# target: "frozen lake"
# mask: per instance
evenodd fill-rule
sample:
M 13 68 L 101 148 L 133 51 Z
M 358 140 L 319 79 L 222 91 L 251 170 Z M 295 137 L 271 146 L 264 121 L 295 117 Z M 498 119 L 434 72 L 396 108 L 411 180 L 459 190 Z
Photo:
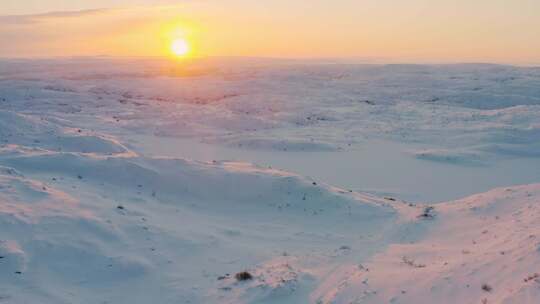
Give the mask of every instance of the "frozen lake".
M 195 140 L 148 136 L 134 136 L 129 142 L 145 155 L 187 158 L 201 161 L 224 160 L 251 162 L 260 166 L 284 169 L 339 187 L 356 191 L 368 192 L 383 196 L 393 196 L 413 202 L 438 202 L 458 199 L 476 193 L 498 187 L 534 183 L 540 181 L 540 161 L 536 158 L 498 159 L 485 164 L 471 166 L 449 163 L 428 161 L 412 157 L 407 151 L 423 147 L 384 141 L 374 141 L 362 143 L 353 151 L 331 152 L 297 152 L 275 151 L 258 151 L 200 143 Z

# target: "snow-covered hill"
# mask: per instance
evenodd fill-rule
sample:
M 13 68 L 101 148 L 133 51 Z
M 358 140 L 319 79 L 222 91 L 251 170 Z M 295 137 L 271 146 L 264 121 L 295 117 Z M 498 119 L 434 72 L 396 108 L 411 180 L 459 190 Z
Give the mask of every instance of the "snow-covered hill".
M 510 186 L 540 181 L 538 142 L 540 135 L 540 69 L 484 65 L 431 66 L 312 64 L 259 61 L 198 61 L 179 66 L 156 60 L 71 59 L 67 60 L 0 62 L 0 303 L 451 303 L 536 303 L 540 297 L 538 232 L 540 185 Z M 434 203 L 497 187 L 506 187 L 443 203 Z

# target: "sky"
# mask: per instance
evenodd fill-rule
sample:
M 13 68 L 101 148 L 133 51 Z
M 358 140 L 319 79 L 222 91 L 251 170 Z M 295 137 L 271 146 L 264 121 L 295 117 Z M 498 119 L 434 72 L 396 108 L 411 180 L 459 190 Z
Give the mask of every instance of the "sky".
M 0 0 L 0 57 L 45 57 L 68 56 L 171 56 L 171 44 L 178 39 L 185 40 L 190 46 L 190 57 L 216 56 L 234 56 L 296 58 L 374 58 L 408 62 L 485 62 L 527 64 L 540 64 L 540 0 L 249 0 L 157 0 Z

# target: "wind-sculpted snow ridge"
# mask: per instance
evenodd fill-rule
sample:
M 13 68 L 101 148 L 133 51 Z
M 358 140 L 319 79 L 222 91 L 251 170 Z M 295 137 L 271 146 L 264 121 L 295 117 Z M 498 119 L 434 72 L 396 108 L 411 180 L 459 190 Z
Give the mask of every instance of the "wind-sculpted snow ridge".
M 214 299 L 212 289 L 217 278 L 226 273 L 233 273 L 289 251 L 293 254 L 310 252 L 316 255 L 324 255 L 343 244 L 374 244 L 369 248 L 376 248 L 381 233 L 395 220 L 395 210 L 381 200 L 326 186 L 283 171 L 259 168 L 244 163 L 199 163 L 185 160 L 130 157 L 102 157 L 66 152 L 44 152 L 44 153 L 0 155 L 0 163 L 6 166 L 0 178 L 0 215 L 2 248 L 0 264 L 3 268 L 1 296 L 13 303 L 37 302 L 44 303 L 68 303 L 74 301 L 82 303 L 113 302 L 146 303 L 152 299 L 161 303 L 204 302 Z M 36 179 L 24 178 L 28 174 Z
M 369 263 L 344 266 L 338 270 L 338 274 L 316 290 L 313 295 L 323 303 L 518 303 L 536 303 L 540 297 L 540 242 L 538 233 L 540 229 L 540 184 L 501 188 L 456 201 L 437 205 L 429 217 L 420 217 L 427 223 L 428 231 L 422 239 L 416 242 L 390 245 L 387 249 L 373 257 Z
M 106 154 L 110 155 L 117 154 L 128 153 L 128 150 L 116 140 L 100 134 L 95 134 L 91 132 L 84 132 L 80 129 L 64 127 L 36 115 L 24 115 L 9 111 L 0 110 L 0 140 L 5 146 L 13 148 L 17 146 L 22 147 L 41 149 L 46 149 L 54 151 Z
M 384 200 L 333 187 L 282 170 L 258 167 L 247 163 L 220 161 L 204 162 L 180 159 L 144 157 L 128 150 L 111 137 L 106 141 L 96 140 L 95 147 L 104 142 L 109 149 L 68 149 L 63 138 L 84 136 L 65 127 L 53 119 L 37 119 L 35 115 L 4 112 L 7 144 L 0 149 L 0 254 L 0 299 L 13 303 L 99 303 L 103 302 L 146 303 L 208 302 L 216 299 L 213 290 L 217 278 L 225 273 L 232 273 L 282 255 L 284 251 L 323 255 L 346 243 L 374 244 L 369 248 L 376 248 L 382 231 L 387 230 L 396 219 L 396 210 Z M 96 138 L 106 138 L 96 132 Z

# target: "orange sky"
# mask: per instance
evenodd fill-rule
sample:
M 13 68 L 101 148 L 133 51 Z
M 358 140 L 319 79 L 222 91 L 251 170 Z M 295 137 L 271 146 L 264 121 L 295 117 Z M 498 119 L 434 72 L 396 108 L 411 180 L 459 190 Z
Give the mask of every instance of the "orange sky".
M 61 0 L 50 1 L 52 13 L 47 13 L 47 1 L 7 0 L 3 11 L 13 14 L 0 17 L 0 39 L 3 43 L 0 49 L 0 57 L 12 57 L 101 55 L 124 56 L 169 56 L 172 40 L 179 38 L 186 39 L 192 47 L 191 56 L 238 56 L 319 58 L 324 57 L 353 58 L 372 57 L 406 61 L 438 61 L 442 62 L 469 61 L 517 63 L 540 63 L 540 1 L 534 0 L 503 1 L 499 0 L 453 1 L 429 0 L 335 0 L 260 1 L 228 0 L 173 1 L 150 6 L 143 0 L 139 1 L 137 6 L 122 2 L 116 7 L 94 9 L 105 4 L 98 1 L 72 0 L 67 8 Z

